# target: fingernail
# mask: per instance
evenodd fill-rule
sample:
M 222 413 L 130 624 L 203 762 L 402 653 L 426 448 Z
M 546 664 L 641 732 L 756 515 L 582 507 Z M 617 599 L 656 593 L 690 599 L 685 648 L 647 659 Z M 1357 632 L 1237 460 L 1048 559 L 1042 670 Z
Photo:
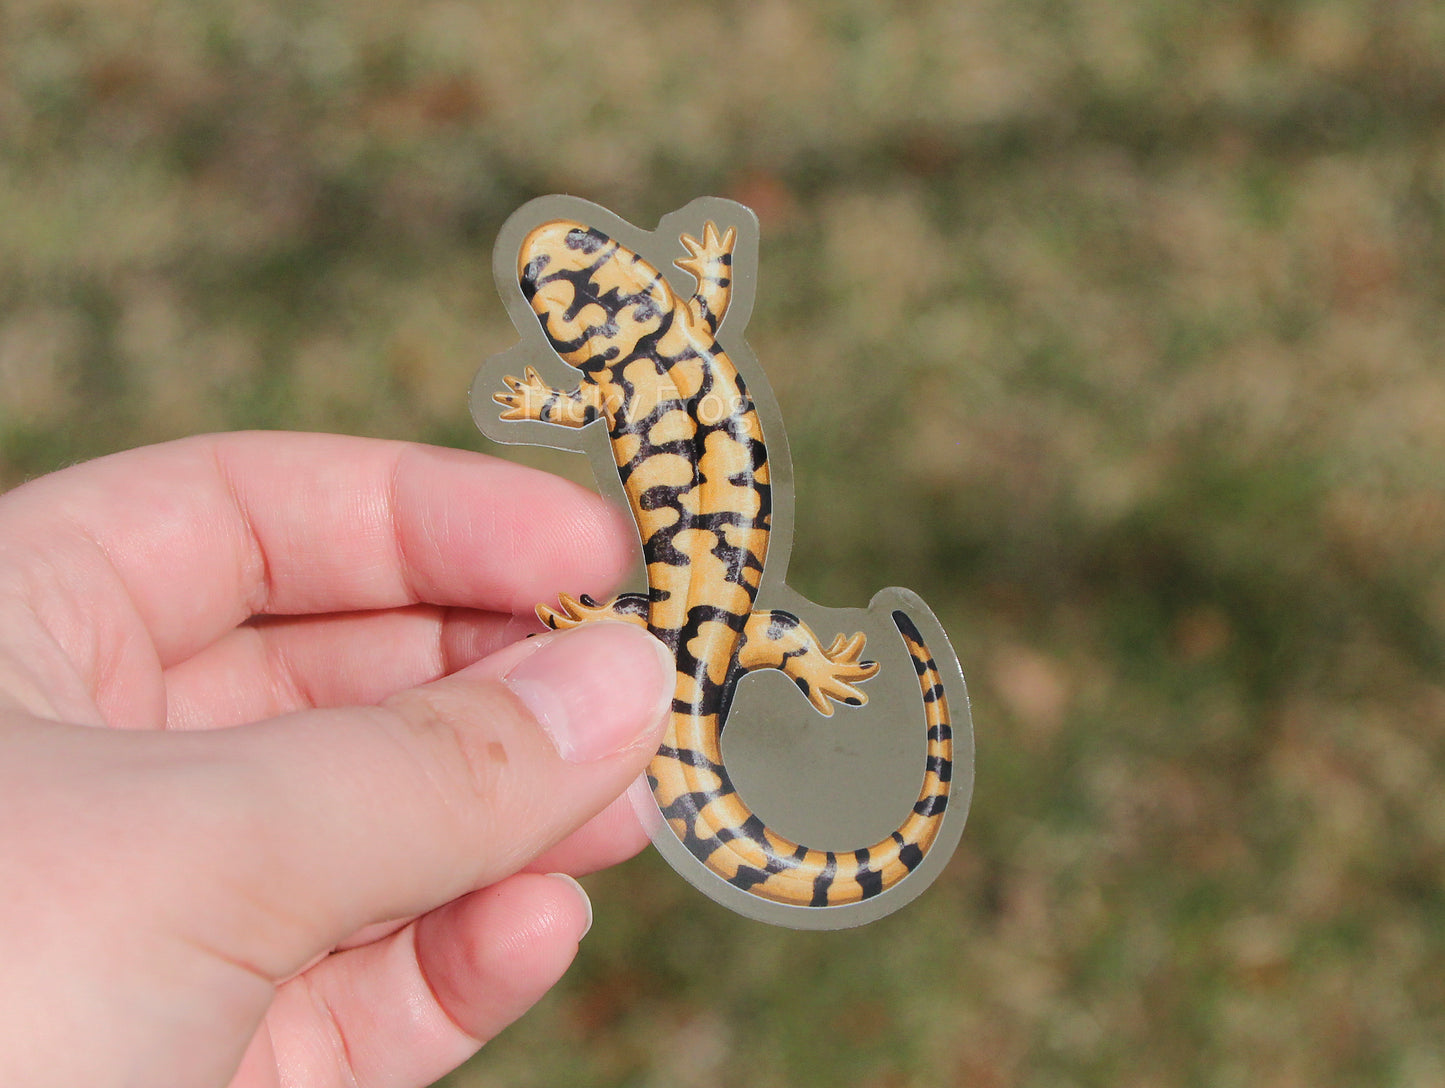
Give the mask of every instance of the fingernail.
M 549 636 L 544 645 L 517 663 L 503 679 L 507 686 L 529 708 L 564 760 L 578 764 L 598 760 L 654 735 L 654 729 L 671 704 L 674 682 L 674 664 L 664 644 L 641 628 L 618 622 L 589 623 L 573 630 Z
M 594 916 L 590 898 L 581 884 L 574 878 L 567 873 L 555 872 L 548 875 L 567 883 L 573 888 L 580 899 L 585 911 L 585 924 L 577 939 L 580 941 L 591 929 Z

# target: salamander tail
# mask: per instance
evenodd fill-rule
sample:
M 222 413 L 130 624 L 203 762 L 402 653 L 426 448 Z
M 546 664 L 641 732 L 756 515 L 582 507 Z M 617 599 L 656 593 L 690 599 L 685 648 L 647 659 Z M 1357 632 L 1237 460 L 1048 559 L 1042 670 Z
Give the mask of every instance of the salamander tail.
M 898 829 L 871 846 L 849 851 L 822 850 L 799 845 L 769 829 L 739 796 L 721 762 L 694 749 L 661 749 L 648 774 L 665 818 L 691 853 L 712 871 L 753 896 L 777 902 L 812 907 L 834 906 L 872 898 L 899 883 L 920 864 L 937 837 L 948 802 L 953 764 L 953 742 L 947 699 L 936 663 L 913 621 L 902 610 L 891 613 L 919 678 L 927 732 L 925 771 L 920 791 L 911 811 Z

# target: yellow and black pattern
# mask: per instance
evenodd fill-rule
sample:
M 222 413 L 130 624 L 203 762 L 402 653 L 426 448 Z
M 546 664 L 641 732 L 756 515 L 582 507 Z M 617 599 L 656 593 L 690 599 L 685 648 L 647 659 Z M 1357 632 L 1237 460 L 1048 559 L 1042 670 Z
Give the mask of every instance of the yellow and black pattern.
M 879 664 L 862 659 L 864 635 L 838 636 L 825 647 L 797 615 L 753 608 L 768 551 L 772 497 L 766 446 L 756 409 L 739 372 L 714 338 L 731 301 L 734 234 L 707 223 L 700 239 L 680 237 L 687 256 L 674 262 L 698 283 L 692 298 L 680 299 L 657 269 L 602 231 L 561 218 L 535 227 L 521 244 L 517 267 L 520 286 L 555 353 L 583 375 L 576 390 L 551 389 L 531 367 L 493 396 L 506 420 L 535 420 L 573 428 L 604 420 L 612 454 L 642 539 L 649 592 L 623 595 L 606 604 L 563 596 L 557 608 L 539 607 L 540 616 L 555 629 L 605 617 L 644 625 L 674 651 L 678 681 L 669 733 L 649 768 L 651 786 L 664 818 L 689 851 L 715 873 L 754 896 L 781 903 L 818 907 L 858 902 L 893 887 L 917 866 L 936 838 L 949 797 L 954 745 L 939 671 L 913 622 L 900 610 L 892 616 L 918 673 L 928 734 L 924 781 L 912 812 L 893 834 L 868 848 L 841 852 L 810 849 L 770 831 L 739 796 L 722 761 L 720 738 L 737 680 L 747 672 L 775 668 L 791 678 L 819 713 L 831 715 L 834 702 L 858 707 L 867 701 L 858 685 L 877 673 Z

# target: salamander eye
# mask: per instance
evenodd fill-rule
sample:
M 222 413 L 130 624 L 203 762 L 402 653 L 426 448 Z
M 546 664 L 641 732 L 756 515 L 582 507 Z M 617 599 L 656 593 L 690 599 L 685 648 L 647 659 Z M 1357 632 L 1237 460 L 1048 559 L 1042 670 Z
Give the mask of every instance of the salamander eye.
M 545 254 L 540 254 L 527 263 L 520 276 L 520 283 L 525 297 L 530 300 L 536 292 L 543 271 L 549 262 L 549 257 Z
M 595 229 L 574 228 L 566 235 L 565 244 L 569 249 L 588 254 L 594 253 L 604 245 L 608 240 L 606 235 Z

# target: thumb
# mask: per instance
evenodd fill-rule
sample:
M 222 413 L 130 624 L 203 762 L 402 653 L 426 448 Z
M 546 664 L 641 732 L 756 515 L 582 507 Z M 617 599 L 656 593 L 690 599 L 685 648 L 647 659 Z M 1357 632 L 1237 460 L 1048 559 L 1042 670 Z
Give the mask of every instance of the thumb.
M 202 757 L 192 762 L 200 818 L 185 827 L 174 880 L 190 926 L 206 926 L 195 938 L 278 979 L 369 922 L 416 915 L 515 872 L 606 807 L 638 776 L 658 746 L 673 694 L 675 666 L 663 643 L 632 624 L 600 623 L 517 643 L 451 677 L 399 694 L 378 707 L 308 711 L 238 728 L 170 738 L 196 743 Z

